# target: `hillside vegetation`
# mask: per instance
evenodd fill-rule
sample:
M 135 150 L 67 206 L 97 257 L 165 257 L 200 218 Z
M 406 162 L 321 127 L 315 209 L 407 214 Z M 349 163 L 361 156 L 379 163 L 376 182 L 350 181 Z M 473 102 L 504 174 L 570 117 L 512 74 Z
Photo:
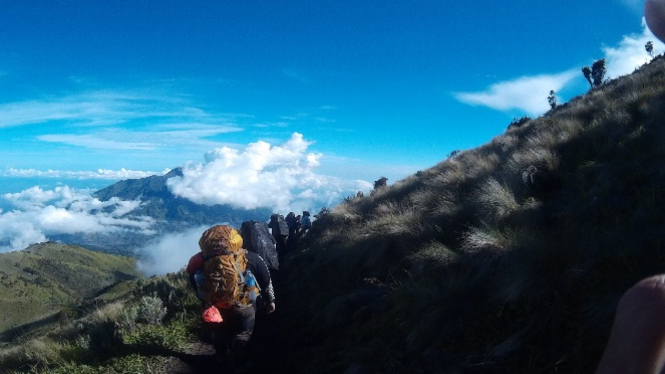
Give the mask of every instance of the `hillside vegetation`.
M 632 74 L 603 84 L 536 119 L 517 120 L 502 134 L 480 148 L 460 152 L 429 169 L 372 192 L 370 196 L 350 197 L 337 206 L 320 212 L 309 233 L 300 240 L 298 249 L 287 255 L 276 277 L 277 311 L 266 320 L 258 321 L 253 341 L 260 348 L 271 348 L 256 355 L 259 372 L 284 373 L 593 373 L 607 340 L 618 300 L 625 290 L 645 276 L 665 272 L 665 212 L 662 208 L 665 189 L 665 59 L 662 55 Z M 127 288 L 97 297 L 99 305 L 92 313 L 61 324 L 61 329 L 0 352 L 0 366 L 14 372 L 57 373 L 175 373 L 173 357 L 195 359 L 193 348 L 201 333 L 199 310 L 182 271 L 165 276 L 118 284 Z M 201 372 L 212 372 L 215 364 L 205 365 Z
M 200 322 L 198 315 L 198 301 L 187 288 L 188 284 L 187 276 L 182 272 L 159 277 L 144 278 L 116 283 L 78 306 L 72 314 L 42 324 L 28 334 L 16 336 L 10 341 L 0 345 L 0 368 L 2 373 L 58 373 L 63 374 L 86 373 L 174 373 L 179 359 L 199 340 Z M 203 358 L 203 364 L 210 364 Z
M 337 373 L 349 370 L 378 373 L 432 372 L 545 373 L 592 373 L 607 340 L 617 301 L 623 292 L 641 278 L 665 271 L 665 167 L 665 60 L 661 57 L 632 74 L 603 84 L 536 119 L 517 122 L 483 147 L 461 152 L 435 166 L 364 197 L 351 198 L 320 216 L 298 252 L 283 267 L 289 277 L 281 289 L 304 340 L 318 342 L 308 349 L 305 371 Z
M 24 250 L 0 254 L 0 307 L 2 314 L 0 321 L 0 331 L 5 339 L 11 339 L 14 335 L 25 333 L 33 322 L 38 326 L 41 320 L 56 317 L 81 303 L 86 299 L 91 298 L 104 289 L 122 280 L 134 279 L 140 276 L 136 268 L 135 259 L 90 251 L 80 247 L 48 242 L 32 245 Z

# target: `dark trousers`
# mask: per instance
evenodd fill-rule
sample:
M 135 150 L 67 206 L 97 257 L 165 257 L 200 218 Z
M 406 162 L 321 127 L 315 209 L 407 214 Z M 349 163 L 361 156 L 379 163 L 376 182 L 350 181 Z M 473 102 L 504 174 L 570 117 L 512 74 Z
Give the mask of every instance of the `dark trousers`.
M 276 241 L 276 248 L 279 256 L 280 255 L 284 255 L 287 251 L 287 236 L 285 235 L 274 235 L 274 237 Z
M 292 251 L 296 249 L 297 248 L 298 234 L 294 232 L 293 234 L 288 236 L 287 241 L 287 249 L 288 251 Z
M 213 329 L 215 334 L 214 343 L 217 356 L 224 358 L 228 355 L 233 366 L 241 365 L 247 361 L 248 357 L 248 347 L 250 339 L 252 335 L 255 323 L 255 306 L 250 306 L 240 309 L 220 309 L 223 320 L 221 323 L 210 324 Z

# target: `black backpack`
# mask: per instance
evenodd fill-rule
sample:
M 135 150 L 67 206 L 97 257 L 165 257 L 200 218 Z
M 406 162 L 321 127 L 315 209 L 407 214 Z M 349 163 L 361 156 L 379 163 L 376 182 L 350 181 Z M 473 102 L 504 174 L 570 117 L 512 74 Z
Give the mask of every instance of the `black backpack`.
M 275 238 L 271 235 L 267 225 L 265 222 L 253 221 L 246 221 L 241 224 L 240 233 L 243 239 L 243 247 L 252 252 L 254 252 L 260 255 L 270 270 L 278 270 L 279 264 L 277 251 L 275 247 Z
M 274 235 L 288 236 L 290 231 L 289 232 L 289 227 L 283 216 L 278 214 L 273 214 L 270 218 L 271 222 L 270 223 L 270 227 L 272 227 L 272 231 Z

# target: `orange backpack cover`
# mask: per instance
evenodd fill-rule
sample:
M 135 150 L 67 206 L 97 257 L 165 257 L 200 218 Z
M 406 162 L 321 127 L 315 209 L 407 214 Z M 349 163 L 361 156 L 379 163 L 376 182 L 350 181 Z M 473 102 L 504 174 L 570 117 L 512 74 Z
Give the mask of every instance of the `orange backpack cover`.
M 225 225 L 218 225 L 210 228 L 203 233 L 199 243 L 204 260 L 203 272 L 204 280 L 201 290 L 204 294 L 207 302 L 221 309 L 242 308 L 251 304 L 250 291 L 258 292 L 258 287 L 245 285 L 245 274 L 247 267 L 246 249 L 242 248 L 243 239 L 235 229 Z

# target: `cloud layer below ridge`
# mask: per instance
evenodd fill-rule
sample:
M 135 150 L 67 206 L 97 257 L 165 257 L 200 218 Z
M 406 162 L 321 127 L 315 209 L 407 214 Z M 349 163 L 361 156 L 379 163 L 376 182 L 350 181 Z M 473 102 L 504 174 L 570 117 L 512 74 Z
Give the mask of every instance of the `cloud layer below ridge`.
M 6 194 L 1 196 L 15 208 L 10 211 L 4 212 L 0 211 L 0 252 L 24 249 L 31 244 L 48 240 L 49 235 L 84 233 L 117 233 L 125 231 L 132 231 L 153 234 L 151 227 L 154 221 L 149 217 L 141 217 L 129 218 L 125 215 L 138 207 L 141 202 L 135 201 L 124 201 L 114 198 L 107 201 L 100 201 L 84 191 L 77 191 L 66 186 L 56 188 L 51 191 L 46 191 L 37 186 L 18 193 Z
M 331 207 L 345 197 L 354 195 L 359 191 L 367 192 L 373 187 L 370 183 L 358 180 L 349 181 L 318 174 L 313 171 L 321 164 L 322 154 L 307 151 L 313 142 L 305 140 L 301 134 L 294 132 L 283 144 L 275 145 L 262 141 L 251 143 L 241 149 L 229 147 L 216 148 L 205 154 L 203 163 L 188 163 L 182 167 L 182 177 L 171 178 L 166 182 L 173 194 L 203 205 L 223 204 L 244 209 L 269 208 L 284 215 L 290 211 L 299 212 L 306 210 L 318 211 L 322 206 Z M 6 193 L 0 197 L 4 206 L 8 207 L 4 212 L 0 208 L 0 252 L 23 249 L 32 244 L 48 240 L 54 236 L 64 234 L 82 234 L 137 233 L 151 236 L 155 234 L 153 218 L 128 214 L 140 206 L 141 201 L 124 201 L 117 198 L 102 201 L 92 196 L 92 190 L 78 190 L 65 185 L 49 190 L 38 187 L 29 188 L 17 193 Z M 21 170 L 9 168 L 4 172 L 5 176 L 15 178 L 43 177 L 60 179 L 111 178 L 140 178 L 161 173 L 134 171 L 122 169 L 118 171 L 102 170 L 91 172 Z M 143 266 L 145 271 L 156 271 L 150 261 L 154 254 L 164 250 L 166 244 L 159 244 L 159 242 L 142 249 L 136 249 L 145 259 Z M 171 268 L 166 271 L 174 271 L 179 269 Z

